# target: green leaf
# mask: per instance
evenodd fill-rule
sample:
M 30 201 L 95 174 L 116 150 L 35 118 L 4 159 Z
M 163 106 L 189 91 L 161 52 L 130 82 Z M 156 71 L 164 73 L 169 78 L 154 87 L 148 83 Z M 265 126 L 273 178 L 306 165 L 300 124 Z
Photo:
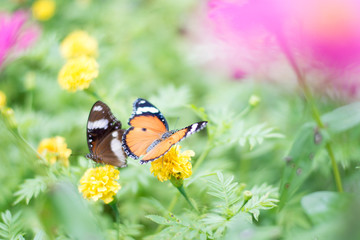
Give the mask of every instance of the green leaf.
M 170 220 L 165 218 L 161 216 L 155 215 L 146 215 L 148 216 L 144 216 L 147 218 L 158 224 L 163 225 L 172 225 L 175 223 L 171 221 Z
M 242 213 L 243 214 L 239 214 L 230 220 L 224 239 L 226 240 L 241 239 L 257 240 L 272 239 L 281 239 L 282 230 L 281 227 L 275 226 L 257 226 L 251 223 L 251 219 L 248 219 L 250 215 Z
M 280 186 L 280 202 L 279 206 L 280 208 L 284 206 L 288 200 L 297 190 L 303 183 L 307 178 L 311 172 L 312 166 L 312 161 L 317 152 L 324 146 L 325 139 L 321 139 L 324 137 L 320 137 L 320 141 L 316 140 L 320 136 L 324 136 L 323 132 L 322 132 L 315 127 L 315 124 L 309 123 L 302 126 L 298 133 L 290 150 L 288 154 L 285 158 L 286 164 L 282 178 Z
M 142 227 L 140 224 L 130 223 L 129 220 L 124 220 L 122 224 L 119 224 L 120 238 L 118 239 L 122 239 L 126 240 L 135 239 L 132 237 L 140 236 Z M 113 231 L 114 237 L 115 240 L 117 237 L 117 231 Z
M 244 207 L 243 211 L 248 212 L 252 214 L 256 221 L 258 221 L 260 213 L 260 210 L 268 210 L 277 207 L 277 203 L 279 202 L 278 197 L 278 188 L 273 187 L 266 184 L 262 184 L 261 186 L 255 186 L 249 191 L 253 194 L 252 198 L 248 201 Z
M 356 102 L 342 107 L 340 107 L 328 113 L 324 114 L 321 118 L 324 123 L 329 129 L 330 130 L 334 132 L 342 132 L 352 128 L 359 124 L 360 124 L 360 102 Z
M 203 120 L 205 121 L 209 121 L 208 116 L 206 113 L 204 108 L 202 107 L 197 107 L 193 104 L 191 104 L 189 105 L 190 109 L 192 109 L 195 113 L 195 114 Z
M 237 182 L 233 182 L 234 177 L 232 176 L 228 177 L 226 180 L 221 172 L 217 172 L 217 179 L 215 180 L 210 180 L 208 181 L 210 190 L 209 189 L 208 194 L 220 199 L 220 201 L 217 205 L 221 207 L 223 212 L 228 215 L 229 214 L 231 215 L 233 211 L 231 208 L 234 204 L 238 202 L 240 199 L 236 194 L 236 188 L 239 184 Z
M 244 132 L 240 134 L 241 136 L 239 139 L 239 144 L 244 147 L 247 142 L 251 148 L 249 149 L 253 149 L 256 145 L 258 145 L 262 144 L 265 139 L 276 138 L 284 138 L 284 135 L 278 133 L 274 133 L 274 128 L 270 127 L 266 127 L 266 123 L 262 123 L 254 126 L 248 129 Z M 244 129 L 243 125 L 242 128 Z
M 47 238 L 44 232 L 40 230 L 40 231 L 37 232 L 33 240 L 43 240 L 47 239 Z
M 1 238 L 14 240 L 19 239 L 24 239 L 21 233 L 22 226 L 22 222 L 20 218 L 20 213 L 14 214 L 13 216 L 9 210 L 6 210 L 5 213 L 1 213 L 1 216 L 3 223 L 0 223 L 0 236 Z
M 47 222 L 49 229 L 61 225 L 67 235 L 72 239 L 86 239 L 90 238 L 95 239 L 105 239 L 103 228 L 103 225 L 99 224 L 88 206 L 88 205 L 80 195 L 77 188 L 72 184 L 68 182 L 58 182 L 52 187 L 49 199 L 49 207 L 52 211 L 51 212 L 55 216 L 45 216 L 48 217 L 42 221 Z
M 44 177 L 37 176 L 36 178 L 32 179 L 28 179 L 20 186 L 20 190 L 17 191 L 14 195 L 14 196 L 18 196 L 14 203 L 14 204 L 18 204 L 20 202 L 25 199 L 27 205 L 29 203 L 32 198 L 36 198 L 40 193 L 45 191 L 47 186 L 46 181 Z
M 301 200 L 301 204 L 306 213 L 314 224 L 320 224 L 325 222 L 330 219 L 335 218 L 338 213 L 341 212 L 346 203 L 344 196 L 338 193 L 334 192 L 324 191 L 319 192 L 315 192 L 303 197 Z

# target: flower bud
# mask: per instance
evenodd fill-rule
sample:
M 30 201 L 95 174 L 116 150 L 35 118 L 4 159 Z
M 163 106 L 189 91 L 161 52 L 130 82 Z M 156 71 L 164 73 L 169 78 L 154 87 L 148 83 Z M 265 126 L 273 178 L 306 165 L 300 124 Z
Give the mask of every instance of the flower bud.
M 245 202 L 249 201 L 252 197 L 253 195 L 250 191 L 246 190 L 245 192 L 244 190 L 244 194 L 243 192 Z
M 8 107 L 4 107 L 6 108 L 2 108 L 1 113 L 5 120 L 6 120 L 6 124 L 12 129 L 16 129 L 17 127 L 16 119 L 15 118 L 13 109 Z
M 256 95 L 251 95 L 251 96 L 248 102 L 251 107 L 255 107 L 259 104 L 261 100 L 260 97 L 259 97 Z

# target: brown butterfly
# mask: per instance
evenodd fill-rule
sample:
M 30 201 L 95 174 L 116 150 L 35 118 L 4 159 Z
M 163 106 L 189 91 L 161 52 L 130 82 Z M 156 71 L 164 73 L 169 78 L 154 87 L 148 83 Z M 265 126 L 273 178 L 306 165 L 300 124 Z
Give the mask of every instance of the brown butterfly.
M 133 105 L 133 113 L 129 120 L 128 124 L 131 126 L 123 135 L 122 141 L 123 143 L 123 148 L 126 154 L 130 157 L 137 159 L 141 157 L 140 163 L 143 164 L 157 159 L 167 153 L 172 146 L 190 135 L 203 129 L 207 125 L 207 121 L 198 122 L 179 130 L 173 130 L 169 131 L 167 121 L 157 108 L 145 99 L 138 98 Z
M 92 107 L 88 118 L 87 127 L 87 140 L 88 146 L 90 153 L 85 156 L 94 161 L 99 163 L 103 163 L 119 167 L 127 167 L 126 155 L 122 147 L 122 137 L 125 130 L 121 129 L 121 123 L 112 113 L 109 107 L 104 103 L 98 100 Z

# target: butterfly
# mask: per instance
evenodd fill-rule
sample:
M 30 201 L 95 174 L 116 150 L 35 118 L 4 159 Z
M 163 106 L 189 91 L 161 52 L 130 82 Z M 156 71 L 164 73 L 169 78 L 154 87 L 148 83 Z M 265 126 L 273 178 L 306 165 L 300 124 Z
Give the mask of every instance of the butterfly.
M 159 158 L 168 152 L 172 146 L 190 135 L 201 130 L 206 127 L 207 123 L 206 121 L 198 122 L 179 130 L 173 130 L 169 131 L 168 124 L 166 120 L 160 111 L 156 107 L 146 100 L 139 97 L 133 104 L 133 112 L 128 123 L 131 127 L 124 132 L 122 140 L 125 153 L 131 158 L 138 159 L 141 157 L 140 163 L 142 164 L 150 162 Z
M 125 130 L 121 128 L 121 123 L 112 113 L 110 109 L 106 104 L 101 101 L 97 101 L 92 107 L 88 117 L 87 126 L 87 142 L 90 153 L 85 156 L 94 161 L 99 163 L 103 163 L 119 167 L 127 167 L 126 155 L 122 147 L 122 137 Z

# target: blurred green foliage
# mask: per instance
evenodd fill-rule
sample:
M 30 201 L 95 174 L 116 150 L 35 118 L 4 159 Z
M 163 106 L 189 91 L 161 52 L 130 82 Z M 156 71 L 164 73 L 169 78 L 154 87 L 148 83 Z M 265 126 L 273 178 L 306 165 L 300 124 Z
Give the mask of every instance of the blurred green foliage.
M 312 121 L 310 110 L 301 95 L 271 83 L 230 80 L 191 65 L 187 60 L 188 50 L 184 44 L 187 24 L 198 3 L 194 1 L 136 0 L 124 1 L 58 0 L 54 18 L 40 24 L 43 31 L 36 45 L 14 61 L 7 64 L 0 72 L 0 88 L 7 96 L 7 105 L 14 110 L 17 127 L 12 129 L 4 114 L 0 122 L 0 193 L 0 210 L 1 214 L 0 237 L 6 239 L 257 239 L 359 239 L 360 233 L 356 226 L 358 213 L 360 178 L 358 166 L 360 153 L 359 102 L 331 111 L 345 104 L 316 96 L 320 111 L 324 113 L 323 120 L 330 128 L 319 131 Z M 79 179 L 86 170 L 94 164 L 83 157 L 88 151 L 86 140 L 86 122 L 90 108 L 97 99 L 83 91 L 72 93 L 61 90 L 57 82 L 57 74 L 64 62 L 59 53 L 60 43 L 72 30 L 83 29 L 98 40 L 100 75 L 91 85 L 125 127 L 132 110 L 132 102 L 138 97 L 146 98 L 156 105 L 166 117 L 172 130 L 200 120 L 209 120 L 207 130 L 196 134 L 182 143 L 183 148 L 195 150 L 196 155 L 193 159 L 193 175 L 185 181 L 187 193 L 199 212 L 193 211 L 169 182 L 159 182 L 150 174 L 149 165 L 140 165 L 130 158 L 128 168 L 119 170 L 121 188 L 116 197 L 117 217 L 110 205 L 84 200 L 77 190 Z M 57 165 L 48 166 L 38 158 L 34 150 L 42 139 L 57 136 L 64 136 L 72 153 L 69 170 Z M 332 142 L 347 194 L 336 193 L 331 169 L 329 157 L 324 150 L 324 142 Z M 9 11 L 31 7 L 32 1 L 6 1 L 2 2 L 1 11 Z M 254 93 L 262 99 L 257 106 L 250 106 L 247 101 Z M 243 196 L 244 190 L 250 190 L 254 196 L 247 203 Z

